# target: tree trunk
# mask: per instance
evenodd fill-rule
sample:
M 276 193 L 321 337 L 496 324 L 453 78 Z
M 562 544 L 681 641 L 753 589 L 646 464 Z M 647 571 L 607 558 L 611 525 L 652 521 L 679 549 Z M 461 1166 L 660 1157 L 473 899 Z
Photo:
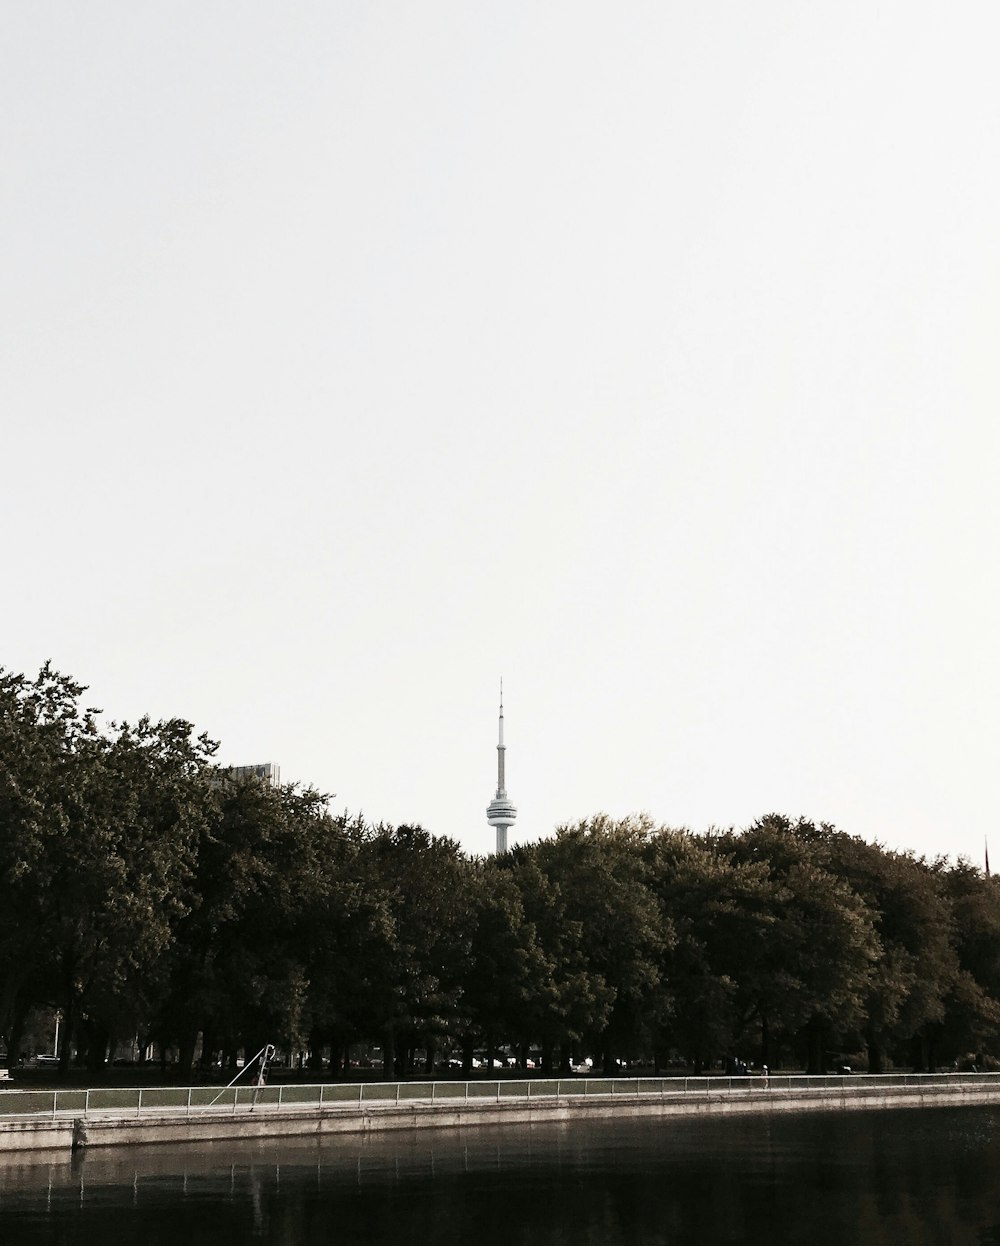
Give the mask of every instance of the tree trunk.
M 22 1037 L 26 1018 L 22 1010 L 17 1008 L 13 1016 L 8 1033 L 8 1059 L 11 1067 L 16 1067 L 19 1061 L 21 1050 Z
M 202 1038 L 202 1046 L 198 1061 L 199 1071 L 203 1074 L 208 1074 L 214 1071 L 214 1056 L 217 1049 L 217 1039 L 209 1032 L 204 1032 Z
M 813 1017 L 806 1027 L 807 1047 L 808 1054 L 807 1059 L 807 1072 L 812 1075 L 824 1073 L 823 1046 L 823 1024 L 819 1018 Z
M 388 1081 L 393 1080 L 395 1074 L 396 1052 L 395 1034 L 393 1029 L 390 1025 L 385 1032 L 383 1040 L 383 1080 Z
M 323 1053 L 324 1037 L 318 1029 L 313 1029 L 309 1036 L 309 1068 L 311 1072 L 317 1073 L 322 1071 L 323 1065 Z
M 96 1076 L 103 1072 L 106 1064 L 110 1037 L 106 1027 L 95 1021 L 91 1021 L 88 1025 L 88 1036 L 87 1069 L 90 1074 Z
M 178 1078 L 185 1084 L 191 1081 L 195 1050 L 197 1041 L 197 1031 L 188 1031 L 181 1036 L 179 1048 Z
M 64 1080 L 68 1072 L 73 1035 L 76 1028 L 76 1001 L 74 996 L 70 993 L 62 1010 L 63 1018 L 60 1034 L 61 1041 L 60 1050 L 56 1053 L 59 1057 L 58 1074 L 60 1080 Z

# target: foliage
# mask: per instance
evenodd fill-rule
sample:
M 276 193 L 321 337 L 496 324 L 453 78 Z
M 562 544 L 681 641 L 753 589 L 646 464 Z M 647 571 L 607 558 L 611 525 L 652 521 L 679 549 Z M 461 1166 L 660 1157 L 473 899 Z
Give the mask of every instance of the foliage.
M 0 1038 L 16 1052 L 32 1013 L 62 1012 L 65 1062 L 72 1047 L 98 1069 L 117 1038 L 155 1038 L 189 1072 L 199 1046 L 206 1066 L 272 1041 L 329 1055 L 334 1070 L 351 1042 L 382 1045 L 387 1077 L 410 1067 L 413 1051 L 462 1044 L 467 1069 L 475 1046 L 541 1050 L 544 1067 L 589 1053 L 611 1071 L 622 1060 L 652 1058 L 710 1068 L 738 1054 L 769 1063 L 799 1059 L 818 1072 L 842 1051 L 865 1047 L 870 1068 L 1000 1058 L 1000 896 L 997 882 L 966 863 L 930 862 L 846 835 L 832 826 L 770 814 L 745 830 L 699 834 L 654 825 L 650 819 L 596 816 L 495 858 L 470 859 L 453 843 L 416 826 L 369 826 L 361 817 L 332 817 L 321 793 L 236 779 L 213 765 L 215 745 L 184 720 L 107 724 L 83 700 L 85 688 L 46 664 L 34 679 L 0 670 Z

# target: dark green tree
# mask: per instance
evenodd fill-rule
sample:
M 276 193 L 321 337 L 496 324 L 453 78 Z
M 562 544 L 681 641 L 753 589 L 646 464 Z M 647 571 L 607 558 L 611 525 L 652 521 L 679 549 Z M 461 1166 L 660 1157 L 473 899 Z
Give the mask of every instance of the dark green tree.
M 929 1068 L 932 1060 L 931 1042 L 945 1016 L 946 1001 L 954 987 L 959 966 L 952 943 L 952 916 L 941 863 L 931 864 L 910 854 L 893 852 L 825 826 L 810 829 L 812 841 L 827 860 L 829 869 L 863 898 L 872 916 L 880 947 L 865 993 L 863 1029 L 870 1072 L 882 1072 L 889 1052 L 911 1057 L 916 1068 Z
M 825 1070 L 827 1048 L 860 1023 L 874 967 L 881 953 L 872 913 L 858 894 L 829 868 L 821 845 L 817 845 L 816 828 L 804 820 L 794 823 L 780 815 L 768 815 L 741 834 L 728 832 L 715 837 L 715 848 L 735 864 L 762 863 L 773 886 L 769 899 L 771 921 L 760 926 L 758 942 L 744 946 L 733 976 L 738 985 L 738 1003 L 742 1024 L 760 1027 L 762 1059 L 771 1063 L 771 1038 L 799 1036 L 805 1045 L 807 1069 L 815 1074 Z
M 98 731 L 97 711 L 81 707 L 83 687 L 45 666 L 35 680 L 5 675 L 0 683 L 0 731 L 4 736 L 0 831 L 4 861 L 0 931 L 10 965 L 2 992 L 8 1029 L 15 1034 L 29 1004 L 48 1003 L 63 1010 L 63 1073 L 73 1038 L 88 1051 L 95 1068 L 103 1064 L 112 1025 L 132 1025 L 146 1002 L 159 958 L 171 941 L 173 924 L 183 909 L 182 886 L 193 864 L 194 847 L 202 819 L 205 765 L 215 746 L 182 721 L 113 725 L 111 736 Z
M 953 867 L 938 874 L 951 910 L 952 943 L 957 962 L 957 971 L 952 985 L 944 1001 L 944 1017 L 931 1033 L 941 1059 L 951 1062 L 971 1058 L 981 1067 L 1000 1058 L 1000 881 L 983 873 L 967 861 L 961 860 Z
M 329 846 L 338 829 L 326 813 L 326 798 L 312 789 L 301 791 L 294 785 L 271 786 L 255 778 L 235 780 L 221 771 L 206 799 L 207 818 L 188 892 L 188 912 L 178 924 L 170 964 L 169 988 L 155 1025 L 162 1045 L 178 1042 L 182 1076 L 190 1069 L 199 1033 L 203 1033 L 204 1057 L 223 1050 L 231 1062 L 240 1046 L 257 1050 L 270 1040 L 298 1046 L 307 1026 L 309 937 L 318 907 L 328 901 L 333 858 Z
M 751 1016 L 744 1016 L 738 976 L 746 974 L 748 951 L 767 947 L 777 916 L 776 886 L 764 861 L 737 861 L 717 851 L 712 838 L 664 828 L 649 843 L 650 883 L 671 923 L 676 937 L 665 958 L 664 972 L 672 997 L 672 1007 L 660 1030 L 658 1046 L 678 1051 L 699 1073 L 722 1055 L 732 1055 Z M 762 1059 L 767 1062 L 767 1016 L 755 1017 L 761 1028 Z
M 370 975 L 363 994 L 368 1013 L 360 1021 L 370 1033 L 382 1036 L 384 1075 L 388 1078 L 407 1070 L 407 1056 L 420 1044 L 432 1049 L 444 1037 L 466 1027 L 462 1009 L 463 987 L 468 977 L 474 921 L 468 861 L 453 840 L 433 836 L 422 828 L 405 826 L 374 828 L 364 843 L 365 878 L 376 906 L 388 919 L 381 932 L 386 941 L 376 962 L 370 963 Z
M 526 916 L 521 892 L 510 870 L 510 855 L 474 860 L 469 877 L 471 901 L 474 915 L 470 953 L 461 1007 L 467 1025 L 465 1047 L 467 1070 L 471 1067 L 472 1046 L 477 1042 L 484 1047 L 490 1066 L 498 1043 L 515 1043 L 525 1053 L 524 1020 L 531 1003 L 538 998 L 544 987 L 548 965 L 538 942 L 534 925 Z
M 617 1057 L 632 1055 L 645 1044 L 669 1002 L 661 972 L 663 953 L 674 935 L 649 884 L 649 863 L 644 849 L 652 828 L 647 819 L 614 820 L 601 815 L 575 826 L 558 828 L 554 838 L 516 850 L 514 868 L 526 914 L 537 930 L 538 941 L 550 967 L 547 990 L 537 1002 L 534 1019 L 544 1044 L 560 1043 L 564 1068 L 572 1045 L 586 1035 L 602 1055 L 605 1071 L 612 1072 Z

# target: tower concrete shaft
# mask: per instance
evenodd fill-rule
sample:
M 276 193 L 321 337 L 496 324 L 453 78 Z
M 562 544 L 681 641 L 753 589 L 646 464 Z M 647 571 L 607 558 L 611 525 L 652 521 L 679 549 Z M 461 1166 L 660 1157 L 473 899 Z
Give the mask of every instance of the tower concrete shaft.
M 516 821 L 517 809 L 508 799 L 505 784 L 505 761 L 504 722 L 501 681 L 499 714 L 498 761 L 498 777 L 496 795 L 487 808 L 487 823 L 496 829 L 496 854 L 507 852 L 507 831 Z

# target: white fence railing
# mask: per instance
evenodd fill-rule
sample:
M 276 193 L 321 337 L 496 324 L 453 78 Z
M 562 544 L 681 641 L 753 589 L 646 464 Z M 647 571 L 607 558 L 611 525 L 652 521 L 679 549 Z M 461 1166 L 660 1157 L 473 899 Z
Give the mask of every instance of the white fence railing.
M 293 1083 L 262 1086 L 232 1086 L 222 1090 L 212 1086 L 28 1090 L 14 1089 L 0 1090 L 0 1117 L 123 1116 L 229 1113 L 283 1109 L 355 1108 L 416 1104 L 470 1103 L 572 1099 L 598 1096 L 619 1099 L 644 1100 L 691 1095 L 742 1096 L 782 1092 L 814 1093 L 826 1090 L 866 1090 L 956 1086 L 991 1086 L 1000 1091 L 1000 1073 L 907 1074 L 893 1073 L 880 1075 L 806 1075 L 665 1077 L 524 1079 L 302 1084 Z

